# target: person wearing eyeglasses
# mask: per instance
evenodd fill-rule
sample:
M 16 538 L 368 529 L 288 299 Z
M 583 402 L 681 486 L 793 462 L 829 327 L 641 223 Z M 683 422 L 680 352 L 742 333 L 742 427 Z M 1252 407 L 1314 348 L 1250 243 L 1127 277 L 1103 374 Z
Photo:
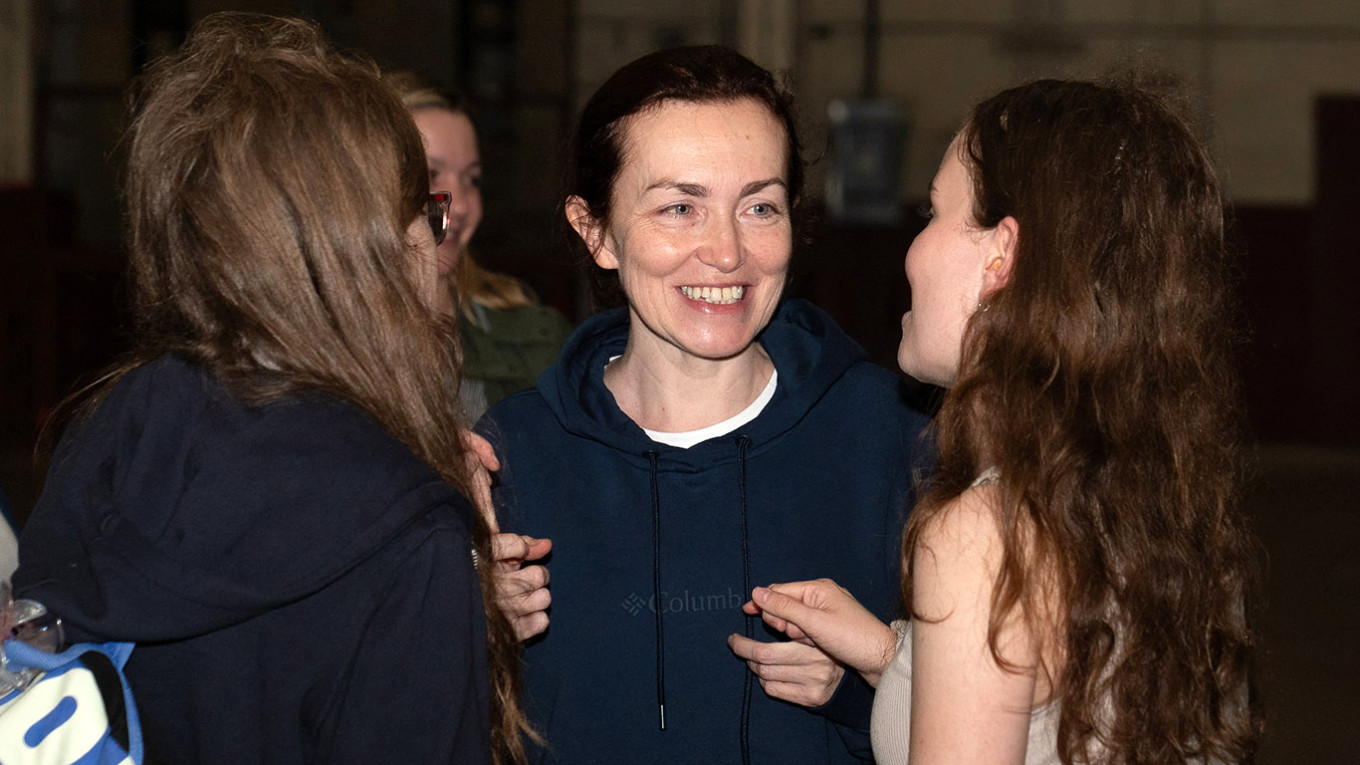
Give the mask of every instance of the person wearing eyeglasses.
M 513 277 L 484 268 L 469 251 L 469 242 L 482 220 L 482 167 L 476 131 L 465 97 L 458 93 L 432 88 L 407 71 L 388 75 L 388 82 L 399 91 L 421 134 L 425 148 L 431 190 L 448 193 L 450 234 L 438 247 L 439 273 L 445 288 L 439 291 L 440 309 L 447 314 L 457 313 L 463 364 L 462 401 L 467 412 L 466 423 L 473 424 L 489 406 L 520 390 L 532 387 L 539 374 L 554 362 L 572 327 L 555 309 L 540 304 L 526 284 Z
M 476 485 L 460 434 L 453 338 L 438 313 L 437 241 L 452 236 L 448 195 L 430 195 L 422 139 L 407 111 L 370 62 L 334 52 L 311 23 L 245 14 L 217 14 L 201 22 L 182 49 L 150 66 L 130 134 L 126 192 L 137 343 L 128 358 L 89 390 L 58 445 L 41 497 L 22 535 L 17 594 L 44 603 L 75 641 L 135 641 L 125 672 L 140 711 L 148 751 L 159 761 L 182 763 L 429 762 L 519 761 L 512 628 L 492 602 L 490 527 L 469 499 Z

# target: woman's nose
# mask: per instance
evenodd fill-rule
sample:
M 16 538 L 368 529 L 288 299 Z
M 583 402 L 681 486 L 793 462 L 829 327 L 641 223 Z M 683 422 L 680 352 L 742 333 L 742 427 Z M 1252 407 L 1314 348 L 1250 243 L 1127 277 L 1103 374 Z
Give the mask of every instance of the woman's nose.
M 734 221 L 726 221 L 710 229 L 710 234 L 700 246 L 697 255 L 700 261 L 725 273 L 730 273 L 740 267 L 744 261 L 744 251 L 739 231 Z
M 470 194 L 472 193 L 467 187 L 460 184 L 451 184 L 450 193 L 451 191 L 450 212 L 454 215 L 461 216 L 466 214 L 470 206 Z

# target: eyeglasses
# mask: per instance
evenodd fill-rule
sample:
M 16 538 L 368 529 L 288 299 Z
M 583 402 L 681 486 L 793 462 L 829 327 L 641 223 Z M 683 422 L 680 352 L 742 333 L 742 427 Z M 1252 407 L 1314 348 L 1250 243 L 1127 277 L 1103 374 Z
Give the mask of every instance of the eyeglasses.
M 436 246 L 442 243 L 447 235 L 450 223 L 450 207 L 452 199 L 452 193 L 445 191 L 430 192 L 426 207 L 426 212 Z

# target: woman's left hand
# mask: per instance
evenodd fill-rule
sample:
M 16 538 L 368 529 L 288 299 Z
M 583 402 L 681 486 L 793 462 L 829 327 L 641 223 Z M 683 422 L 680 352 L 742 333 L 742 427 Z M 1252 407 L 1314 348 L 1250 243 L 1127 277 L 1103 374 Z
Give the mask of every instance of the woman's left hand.
M 845 668 L 820 649 L 807 643 L 795 641 L 765 643 L 734 634 L 728 637 L 728 645 L 735 655 L 745 660 L 751 671 L 757 676 L 764 691 L 771 697 L 810 707 L 820 706 L 830 701 L 844 674 Z
M 549 622 L 547 610 L 551 603 L 548 569 L 542 565 L 525 565 L 547 555 L 551 549 L 551 540 L 500 532 L 491 495 L 490 472 L 501 468 L 491 443 L 477 433 L 465 430 L 461 434 L 466 450 L 465 460 L 471 477 L 473 500 L 490 530 L 494 563 L 492 573 L 495 579 L 497 605 L 511 623 L 517 639 L 522 642 L 547 630 Z

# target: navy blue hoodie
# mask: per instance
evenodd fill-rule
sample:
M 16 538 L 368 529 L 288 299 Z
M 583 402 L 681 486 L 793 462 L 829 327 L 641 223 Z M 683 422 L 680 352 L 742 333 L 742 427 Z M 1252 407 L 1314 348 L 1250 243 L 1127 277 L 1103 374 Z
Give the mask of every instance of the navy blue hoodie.
M 549 631 L 526 649 L 526 705 L 551 747 L 540 758 L 559 763 L 639 762 L 712 763 L 828 763 L 870 758 L 867 730 L 873 691 L 850 671 L 827 706 L 811 710 L 768 698 L 725 642 L 731 633 L 778 639 L 739 610 L 754 585 L 831 576 L 881 617 L 891 617 L 898 599 L 900 534 L 910 500 L 912 466 L 926 419 L 901 401 L 897 376 L 865 361 L 863 352 L 825 313 L 802 301 L 788 301 L 758 338 L 779 372 L 775 395 L 756 420 L 685 450 L 654 442 L 620 410 L 602 382 L 605 363 L 625 350 L 629 313 L 620 308 L 589 319 L 567 342 L 558 365 L 541 375 L 536 389 L 515 395 L 492 409 L 479 426 L 497 448 L 503 464 L 495 494 L 504 528 L 554 540 L 549 566 L 553 601 Z
M 149 754 L 173 763 L 432 762 L 478 763 L 490 760 L 485 622 L 478 582 L 470 557 L 472 509 L 456 490 L 357 407 L 316 393 L 258 406 L 243 406 L 200 369 L 167 355 L 119 380 L 92 416 L 68 430 L 57 451 L 41 499 L 22 533 L 17 589 L 65 619 L 69 639 L 136 641 L 126 672 L 140 712 Z

